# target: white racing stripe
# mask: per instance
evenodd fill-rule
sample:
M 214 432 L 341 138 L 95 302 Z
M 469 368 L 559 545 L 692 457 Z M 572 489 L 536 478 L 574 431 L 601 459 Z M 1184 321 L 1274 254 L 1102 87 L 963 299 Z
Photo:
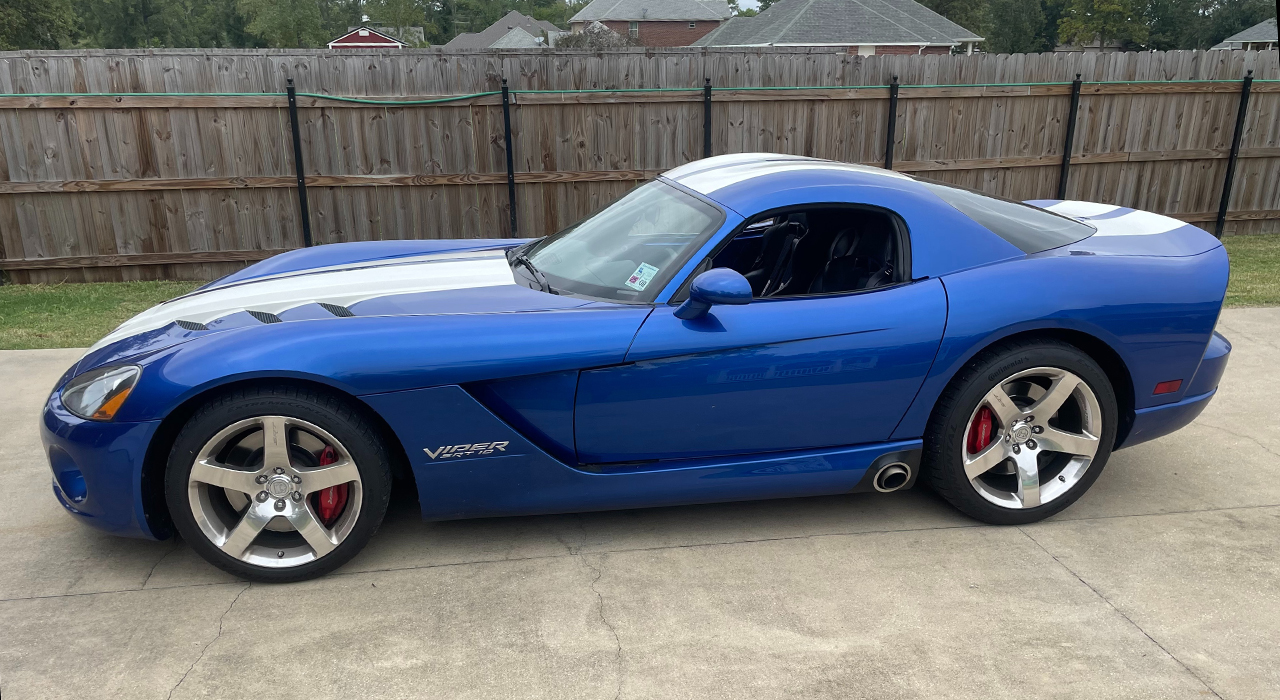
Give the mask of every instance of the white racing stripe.
M 1120 208 L 1116 205 L 1079 201 L 1060 201 L 1045 208 L 1056 213 L 1073 218 L 1086 218 L 1098 216 L 1112 212 Z
M 402 257 L 382 258 L 280 272 L 246 279 L 228 284 L 227 287 L 270 280 L 338 271 L 348 271 L 363 268 L 386 267 L 424 263 L 438 263 L 469 259 L 494 258 L 497 254 L 492 248 L 488 250 L 426 253 Z
M 502 251 L 491 251 L 487 256 L 462 258 L 446 254 L 412 263 L 397 260 L 385 261 L 392 264 L 351 268 L 337 267 L 252 280 L 180 297 L 147 310 L 127 321 L 90 348 L 92 352 L 116 341 L 165 326 L 179 320 L 203 324 L 240 311 L 255 311 L 278 314 L 292 308 L 313 302 L 347 306 L 373 298 L 401 294 L 508 285 L 515 284 L 513 273 Z
M 1182 221 L 1150 212 L 1139 210 L 1134 210 L 1113 218 L 1097 219 L 1088 219 L 1089 223 L 1097 228 L 1096 236 L 1128 236 L 1151 235 L 1165 233 L 1189 225 Z
M 1162 234 L 1187 226 L 1185 222 L 1147 211 L 1127 209 L 1114 205 L 1075 201 L 1063 201 L 1047 206 L 1048 210 L 1083 221 L 1096 228 L 1095 236 L 1105 237 L 1112 236 L 1133 236 Z
M 819 171 L 852 171 L 899 179 L 911 179 L 904 175 L 878 168 L 809 158 L 771 154 L 736 154 L 697 161 L 664 173 L 664 177 L 701 194 L 708 195 L 735 184 L 760 177 L 784 172 Z

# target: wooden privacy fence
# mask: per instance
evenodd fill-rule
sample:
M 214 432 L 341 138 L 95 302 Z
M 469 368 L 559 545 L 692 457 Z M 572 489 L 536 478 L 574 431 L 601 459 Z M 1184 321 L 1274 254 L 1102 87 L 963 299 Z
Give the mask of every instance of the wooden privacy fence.
M 783 152 L 891 167 L 1019 199 L 1063 198 L 1108 202 L 1158 211 L 1218 232 L 1247 233 L 1280 229 L 1280 97 L 1276 52 L 1198 52 L 928 57 L 857 57 L 820 50 L 673 49 L 664 51 L 467 53 L 266 51 L 32 52 L 0 54 L 0 266 L 14 282 L 217 277 L 249 262 L 303 245 L 375 239 L 532 236 L 553 232 L 606 205 L 635 183 L 703 155 L 755 151 Z

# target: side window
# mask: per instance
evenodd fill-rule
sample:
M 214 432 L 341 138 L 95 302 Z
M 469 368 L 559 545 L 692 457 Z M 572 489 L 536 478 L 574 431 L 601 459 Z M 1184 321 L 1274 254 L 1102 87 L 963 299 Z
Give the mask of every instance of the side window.
M 907 279 L 904 226 L 897 216 L 887 211 L 873 208 L 831 207 L 799 210 L 753 220 L 715 254 L 706 269 L 722 267 L 736 270 L 747 278 L 757 299 L 862 291 L 891 285 Z

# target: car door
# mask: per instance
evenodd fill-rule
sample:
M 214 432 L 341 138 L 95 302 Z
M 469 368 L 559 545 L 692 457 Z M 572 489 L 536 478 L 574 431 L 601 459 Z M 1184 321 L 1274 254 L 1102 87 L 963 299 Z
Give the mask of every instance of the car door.
M 940 280 L 930 279 L 861 292 L 758 300 L 743 306 L 716 306 L 703 318 L 687 322 L 672 315 L 673 307 L 659 305 L 640 328 L 623 364 L 582 372 L 575 402 L 575 439 L 580 463 L 598 464 L 744 454 L 870 443 L 888 439 L 918 391 L 939 347 L 946 317 L 946 297 Z

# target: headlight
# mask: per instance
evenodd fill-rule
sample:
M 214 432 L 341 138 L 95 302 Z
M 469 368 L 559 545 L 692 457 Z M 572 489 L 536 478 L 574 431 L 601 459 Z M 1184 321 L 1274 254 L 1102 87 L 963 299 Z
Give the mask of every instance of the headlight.
M 96 369 L 78 376 L 72 380 L 62 392 L 62 403 L 72 413 L 85 419 L 105 421 L 112 420 L 134 386 L 141 370 L 138 366 L 117 366 Z

